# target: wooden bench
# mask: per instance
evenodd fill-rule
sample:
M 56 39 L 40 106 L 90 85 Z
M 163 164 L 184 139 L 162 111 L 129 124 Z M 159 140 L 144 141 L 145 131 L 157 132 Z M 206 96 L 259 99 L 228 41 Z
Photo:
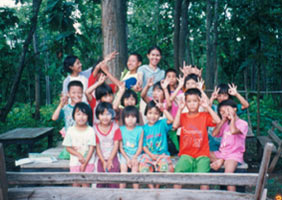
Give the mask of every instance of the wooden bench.
M 48 137 L 48 147 L 49 149 L 52 145 L 53 129 L 55 128 L 51 127 L 46 127 L 48 128 L 18 128 L 14 129 L 2 134 L 0 134 L 0 143 L 3 143 L 4 145 L 17 144 L 18 146 L 18 150 L 19 152 L 21 148 L 20 144 L 28 144 L 29 148 L 29 151 L 32 152 L 34 143 L 42 138 L 47 137 Z
M 266 199 L 267 189 L 264 188 L 267 177 L 267 171 L 273 145 L 268 143 L 265 147 L 259 173 L 247 173 L 249 174 L 233 173 L 87 173 L 89 174 L 81 173 L 53 172 L 5 172 L 5 161 L 2 146 L 0 143 L 0 199 L 6 200 L 11 199 L 79 199 L 90 200 L 101 199 L 105 200 L 110 199 L 170 199 L 204 199 L 231 200 L 250 199 L 261 200 Z M 193 189 L 137 189 L 107 189 L 81 188 L 65 186 L 58 186 L 74 183 L 101 183 L 105 182 L 118 183 L 161 184 L 202 185 L 236 185 L 234 186 L 245 185 L 255 187 L 255 193 L 245 193 L 216 190 L 207 190 L 205 191 Z M 34 185 L 42 185 L 45 187 L 39 186 L 34 188 Z M 23 185 L 26 187 L 19 187 Z M 25 186 L 32 185 L 29 187 Z
M 274 121 L 272 123 L 272 127 L 269 131 L 268 129 L 268 136 L 259 136 L 257 137 L 258 147 L 258 154 L 261 159 L 263 148 L 264 148 L 266 143 L 270 142 L 276 144 L 273 149 L 272 151 L 274 154 L 274 156 L 271 162 L 268 173 L 269 172 L 270 173 L 274 170 L 275 166 L 276 165 L 279 158 L 280 157 L 282 157 L 282 153 L 281 155 L 282 149 L 282 140 L 276 135 L 275 131 L 280 132 L 282 133 L 282 127 L 278 122 Z

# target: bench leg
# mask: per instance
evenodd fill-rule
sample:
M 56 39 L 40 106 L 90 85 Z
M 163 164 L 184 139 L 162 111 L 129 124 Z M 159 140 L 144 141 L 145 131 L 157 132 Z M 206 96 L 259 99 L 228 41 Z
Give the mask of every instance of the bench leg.
M 53 137 L 53 133 L 52 133 L 48 135 L 48 148 L 51 148 L 52 146 Z

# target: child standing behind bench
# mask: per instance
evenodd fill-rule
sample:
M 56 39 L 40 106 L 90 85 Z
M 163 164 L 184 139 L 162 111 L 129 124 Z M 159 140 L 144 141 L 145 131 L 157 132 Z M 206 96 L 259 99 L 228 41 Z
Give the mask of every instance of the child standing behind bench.
M 75 125 L 69 128 L 63 142 L 63 145 L 66 146 L 67 150 L 70 154 L 70 173 L 79 172 L 94 172 L 94 159 L 93 154 L 96 144 L 95 133 L 92 127 L 92 112 L 90 107 L 85 103 L 81 102 L 76 104 L 73 110 L 72 116 L 75 121 Z M 84 184 L 80 184 L 84 187 L 89 187 L 89 184 L 85 183 Z M 73 186 L 79 186 L 81 185 L 74 182 Z
M 218 170 L 223 164 L 225 168 L 225 173 L 233 173 L 236 169 L 238 163 L 243 163 L 243 157 L 245 150 L 245 141 L 248 130 L 248 125 L 246 121 L 240 119 L 236 114 L 237 110 L 237 104 L 232 100 L 228 99 L 228 100 L 223 101 L 219 104 L 218 108 L 218 112 L 222 119 L 213 131 L 213 136 L 218 137 L 222 137 L 220 146 L 219 151 L 211 152 L 210 156 L 211 160 L 211 166 L 214 170 Z M 228 191 L 235 191 L 237 187 L 233 186 L 227 186 Z
M 200 100 L 201 94 L 200 90 L 195 88 L 189 89 L 185 92 L 185 103 L 183 102 L 180 104 L 175 120 L 173 124 L 173 128 L 176 129 L 180 126 L 181 127 L 180 142 L 180 149 L 179 154 L 180 158 L 175 167 L 175 172 L 209 172 L 210 168 L 210 161 L 209 157 L 210 155 L 208 141 L 207 127 L 212 126 L 216 126 L 216 123 L 220 123 L 220 119 L 217 115 L 208 104 L 207 100 L 201 99 Z M 200 105 L 209 112 L 199 112 Z M 188 108 L 188 113 L 181 113 L 185 106 Z M 208 189 L 208 186 L 204 185 L 201 185 L 201 189 Z M 181 188 L 181 185 L 175 185 L 174 188 Z

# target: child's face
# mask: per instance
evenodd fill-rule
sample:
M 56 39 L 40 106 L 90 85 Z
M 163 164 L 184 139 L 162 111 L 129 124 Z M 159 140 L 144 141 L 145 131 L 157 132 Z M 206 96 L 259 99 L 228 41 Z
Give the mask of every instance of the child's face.
M 101 101 L 101 102 L 105 102 L 112 103 L 113 99 L 113 94 L 108 94 L 104 96 L 102 96 Z
M 186 107 L 188 108 L 189 112 L 193 113 L 197 113 L 200 105 L 200 99 L 198 95 L 190 94 L 192 95 L 187 95 L 186 98 Z
M 106 109 L 102 114 L 99 114 L 99 119 L 101 124 L 102 123 L 104 125 L 109 125 L 111 122 L 112 118 L 112 114 Z
M 123 101 L 124 105 L 125 106 L 135 106 L 136 104 L 135 98 L 132 96 L 131 96 L 127 98 L 124 98 L 124 103 Z
M 147 54 L 148 59 L 150 64 L 154 66 L 157 66 L 160 61 L 161 57 L 161 56 L 160 52 L 156 49 L 152 50 L 149 54 Z
M 146 115 L 148 122 L 149 125 L 153 125 L 158 121 L 160 117 L 160 113 L 158 109 L 155 107 L 147 111 L 147 115 Z
M 141 64 L 140 60 L 139 62 L 137 56 L 133 55 L 130 55 L 127 62 L 127 66 L 129 71 L 133 71 L 137 70 L 137 69 Z
M 164 94 L 163 90 L 157 87 L 153 90 L 152 97 L 153 99 L 159 101 L 160 100 L 161 102 L 164 98 Z
M 74 115 L 74 119 L 75 121 L 77 126 L 82 126 L 86 125 L 88 121 L 88 117 L 87 114 L 83 113 L 81 110 L 77 109 L 76 110 Z
M 196 88 L 197 86 L 197 82 L 195 80 L 191 79 L 190 79 L 186 81 L 185 85 L 185 89 L 187 90 L 192 88 Z
M 228 100 L 229 96 L 228 94 L 218 94 L 218 95 L 217 99 L 219 103 L 220 103 L 225 100 Z
M 221 106 L 219 110 L 220 114 L 222 119 L 230 119 L 230 117 L 229 117 L 231 113 L 230 111 L 233 110 L 234 113 L 236 113 L 237 109 L 232 107 L 233 106 L 229 106 L 227 105 L 225 106 Z
M 82 100 L 83 95 L 83 91 L 81 87 L 77 86 L 74 86 L 70 87 L 70 88 L 68 92 L 68 95 L 71 100 L 71 104 L 75 104 L 81 102 Z
M 125 117 L 125 125 L 129 127 L 135 127 L 137 120 L 136 116 L 132 115 L 128 115 L 130 116 Z
M 76 59 L 76 60 L 73 65 L 74 66 L 70 66 L 70 68 L 73 72 L 80 73 L 82 70 L 82 65 L 79 59 Z
M 169 81 L 169 85 L 171 86 L 175 86 L 177 83 L 177 78 L 175 73 L 173 72 L 168 72 L 166 76 L 166 77 Z

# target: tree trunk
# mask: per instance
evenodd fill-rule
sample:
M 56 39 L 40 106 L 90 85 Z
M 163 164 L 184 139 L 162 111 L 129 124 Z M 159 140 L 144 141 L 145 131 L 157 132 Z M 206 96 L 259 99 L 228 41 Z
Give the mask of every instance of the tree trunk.
M 187 59 L 185 59 L 186 43 L 187 34 L 188 26 L 188 8 L 189 2 L 188 0 L 184 0 L 183 2 L 182 0 L 181 11 L 181 24 L 179 38 L 179 53 L 178 62 L 181 66 L 184 60 L 187 64 Z
M 126 25 L 126 0 L 102 0 L 102 27 L 104 44 L 103 51 L 104 56 L 114 51 L 120 52 L 116 59 L 109 63 L 109 70 L 115 77 L 119 77 L 122 70 L 126 67 L 127 55 L 127 48 Z
M 217 56 L 217 46 L 218 30 L 218 0 L 215 0 L 214 15 L 213 32 L 213 38 L 212 55 L 212 63 L 214 71 L 214 81 L 213 85 L 217 85 L 218 83 L 218 73 Z
M 40 119 L 40 66 L 39 62 L 38 45 L 38 40 L 36 32 L 36 29 L 33 36 L 33 43 L 35 62 L 35 102 L 36 106 L 34 116 L 35 119 Z
M 37 21 L 39 10 L 42 0 L 33 0 L 34 8 L 35 8 L 31 20 L 31 24 L 30 29 L 28 33 L 28 35 L 23 45 L 23 49 L 21 55 L 19 59 L 19 65 L 18 70 L 14 79 L 10 94 L 8 100 L 6 104 L 0 111 L 0 120 L 3 122 L 5 122 L 6 118 L 14 103 L 19 84 L 21 77 L 25 64 L 25 57 L 28 50 L 28 47 L 32 40 L 32 37 L 36 29 Z
M 258 60 L 257 71 L 257 130 L 256 135 L 259 136 L 260 136 L 260 87 L 261 67 L 260 60 Z M 258 53 L 262 52 L 261 51 L 261 42 L 259 39 L 258 43 L 259 41 L 258 48 Z
M 206 78 L 205 80 L 207 89 L 212 89 L 213 87 L 214 70 L 212 65 L 211 58 L 211 37 L 211 21 L 212 23 L 211 9 L 212 7 L 211 0 L 207 0 L 206 15 L 207 16 L 206 21 L 207 25 L 206 26 L 206 61 L 207 59 L 206 66 Z
M 175 69 L 179 69 L 179 68 L 182 64 L 183 63 L 179 63 L 178 56 L 179 58 L 179 42 L 180 26 L 180 22 L 181 10 L 182 0 L 177 0 L 175 1 L 174 12 L 174 35 L 173 39 L 174 53 L 174 65 Z

